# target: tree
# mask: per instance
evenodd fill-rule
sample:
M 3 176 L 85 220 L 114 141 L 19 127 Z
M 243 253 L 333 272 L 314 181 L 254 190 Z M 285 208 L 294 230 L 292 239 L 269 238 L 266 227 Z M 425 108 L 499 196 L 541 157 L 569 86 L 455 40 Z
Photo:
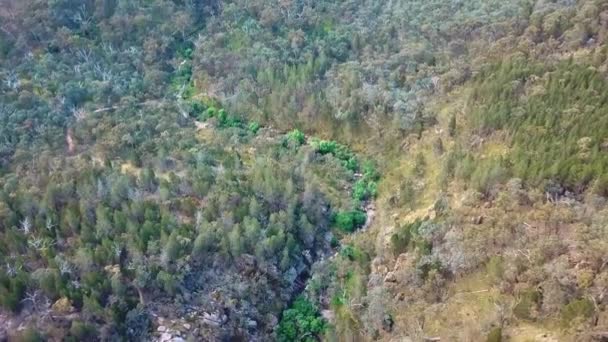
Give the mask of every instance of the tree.
M 177 231 L 173 231 L 169 237 L 163 249 L 161 260 L 163 264 L 167 267 L 168 266 L 177 259 L 181 251 L 181 247 L 177 239 L 178 237 Z

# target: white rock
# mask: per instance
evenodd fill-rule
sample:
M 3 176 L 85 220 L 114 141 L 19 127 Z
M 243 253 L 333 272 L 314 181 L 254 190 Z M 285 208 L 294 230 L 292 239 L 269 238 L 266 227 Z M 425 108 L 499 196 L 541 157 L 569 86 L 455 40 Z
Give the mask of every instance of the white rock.
M 157 330 L 159 332 L 164 332 L 168 329 L 164 326 L 162 325 L 158 327 Z
M 166 342 L 171 340 L 173 336 L 171 334 L 164 332 L 166 333 L 161 334 L 160 338 L 160 342 Z

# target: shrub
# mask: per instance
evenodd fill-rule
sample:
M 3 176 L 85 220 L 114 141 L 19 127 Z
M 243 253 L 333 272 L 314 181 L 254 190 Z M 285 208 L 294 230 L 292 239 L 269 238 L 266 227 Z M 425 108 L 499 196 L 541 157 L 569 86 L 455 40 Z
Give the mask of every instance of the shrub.
M 561 314 L 562 324 L 565 326 L 569 326 L 576 321 L 582 319 L 586 319 L 592 316 L 595 311 L 594 305 L 592 301 L 586 298 L 574 300 L 567 304 L 562 310 Z
M 355 258 L 356 251 L 355 251 L 354 247 L 350 245 L 345 245 L 340 251 L 340 255 L 345 258 L 350 259 L 348 260 L 353 261 Z
M 353 188 L 353 197 L 358 200 L 365 200 L 368 196 L 368 190 L 366 182 L 362 179 L 359 179 L 355 184 Z
M 215 107 L 211 106 L 204 112 L 206 112 L 206 116 L 212 118 L 210 117 L 214 117 L 217 113 L 217 109 Z
M 492 278 L 493 281 L 498 281 L 502 279 L 504 272 L 504 261 L 502 257 L 498 256 L 494 256 L 492 257 L 491 257 L 486 266 L 487 271 L 488 275 Z
M 416 220 L 416 221 L 397 228 L 395 233 L 391 237 L 391 246 L 394 254 L 398 255 L 406 251 L 409 245 L 412 240 L 413 236 L 418 234 L 418 230 L 424 221 L 420 220 Z
M 488 333 L 486 341 L 489 342 L 501 342 L 502 340 L 502 328 L 500 327 L 495 327 Z
M 134 341 L 143 341 L 147 340 L 149 331 L 151 325 L 151 321 L 149 316 L 147 312 L 141 309 L 137 308 L 132 310 L 127 313 L 125 322 L 126 328 L 126 332 L 129 340 Z
M 521 319 L 532 319 L 532 310 L 538 306 L 541 296 L 537 290 L 526 290 L 521 292 L 517 303 L 513 309 L 513 314 L 517 317 Z
M 320 334 L 324 332 L 326 328 L 326 323 L 312 303 L 304 297 L 300 296 L 295 300 L 290 309 L 284 311 L 277 330 L 278 337 L 278 341 L 284 342 L 299 341 L 313 342 L 318 340 Z
M 15 311 L 19 308 L 19 304 L 25 293 L 27 285 L 27 279 L 22 273 L 14 277 L 10 277 L 6 275 L 0 275 L 0 305 L 10 310 Z
M 70 329 L 70 337 L 75 341 L 84 341 L 90 339 L 95 339 L 96 333 L 94 326 L 84 323 L 80 321 L 72 321 Z
M 24 330 L 18 334 L 14 340 L 18 342 L 42 342 L 46 340 L 44 338 L 35 328 L 29 327 Z
M 342 212 L 335 215 L 334 220 L 335 225 L 341 230 L 349 233 L 354 231 L 358 228 L 364 225 L 366 221 L 366 215 L 364 211 L 358 210 L 353 210 L 355 211 Z
M 287 142 L 292 142 L 299 146 L 304 144 L 306 140 L 305 134 L 299 130 L 298 129 L 294 129 L 294 130 L 288 133 L 287 136 Z
M 257 121 L 253 121 L 248 125 L 248 129 L 251 133 L 256 134 L 259 130 L 261 126 L 260 125 Z

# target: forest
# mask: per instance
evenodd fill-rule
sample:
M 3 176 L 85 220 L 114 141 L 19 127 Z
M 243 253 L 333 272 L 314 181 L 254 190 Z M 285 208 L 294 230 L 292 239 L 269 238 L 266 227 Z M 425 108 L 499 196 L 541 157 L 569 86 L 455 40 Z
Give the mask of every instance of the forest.
M 15 341 L 566 341 L 602 341 L 607 339 L 608 191 L 608 2 L 603 0 L 406 0 L 379 1 L 363 0 L 0 0 L 0 340 Z

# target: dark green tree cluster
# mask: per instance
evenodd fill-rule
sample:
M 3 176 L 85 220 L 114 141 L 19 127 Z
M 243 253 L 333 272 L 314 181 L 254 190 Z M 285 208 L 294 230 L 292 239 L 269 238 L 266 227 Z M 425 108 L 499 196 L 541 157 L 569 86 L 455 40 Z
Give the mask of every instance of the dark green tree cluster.
M 608 165 L 608 158 L 604 152 L 608 127 L 606 108 L 608 84 L 603 76 L 591 67 L 568 61 L 552 66 L 523 59 L 517 59 L 487 67 L 476 79 L 472 103 L 474 110 L 470 116 L 480 133 L 488 134 L 497 130 L 510 131 L 512 148 L 506 159 L 471 161 L 472 168 L 464 173 L 485 193 L 491 184 L 501 182 L 509 175 L 516 176 L 534 185 L 542 185 L 548 181 L 554 181 L 570 191 L 579 192 L 591 186 L 600 194 L 606 195 L 605 175 Z M 530 94 L 526 94 L 532 88 L 536 90 Z M 461 170 L 468 169 L 461 163 Z

